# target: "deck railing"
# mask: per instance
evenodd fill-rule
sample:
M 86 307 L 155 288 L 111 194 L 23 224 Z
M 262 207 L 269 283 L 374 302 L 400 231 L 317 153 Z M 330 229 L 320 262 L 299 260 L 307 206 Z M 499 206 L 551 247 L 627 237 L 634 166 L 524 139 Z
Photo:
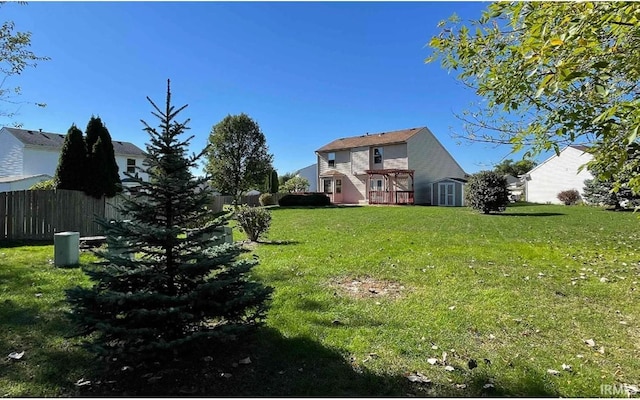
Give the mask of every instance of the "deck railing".
M 369 204 L 414 204 L 414 191 L 369 191 Z

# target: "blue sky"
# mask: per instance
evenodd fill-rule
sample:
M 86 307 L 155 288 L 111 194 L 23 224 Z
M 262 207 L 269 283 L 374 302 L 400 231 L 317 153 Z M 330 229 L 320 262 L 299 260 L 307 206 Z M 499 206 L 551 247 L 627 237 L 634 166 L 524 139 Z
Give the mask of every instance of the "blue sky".
M 15 119 L 28 128 L 63 133 L 75 122 L 83 131 L 92 114 L 101 116 L 114 139 L 133 142 L 144 149 L 147 138 L 139 119 L 156 126 L 146 95 L 159 104 L 164 104 L 167 77 L 171 79 L 174 106 L 190 105 L 180 116 L 191 119 L 192 151 L 201 151 L 213 126 L 229 114 L 246 113 L 260 124 L 279 174 L 296 170 L 316 162 L 314 150 L 337 138 L 423 126 L 427 126 L 469 174 L 489 167 L 509 154 L 509 147 L 495 148 L 482 144 L 458 144 L 451 136 L 451 130 L 460 130 L 462 123 L 453 116 L 475 100 L 475 96 L 437 64 L 423 64 L 430 52 L 426 44 L 438 32 L 437 23 L 455 13 L 464 19 L 477 18 L 488 3 L 474 2 L 329 2 L 274 3 L 170 2 L 33 2 L 26 5 L 6 4 L 0 8 L 4 20 L 14 20 L 17 30 L 32 32 L 32 51 L 52 58 L 6 83 L 23 87 L 22 100 L 48 103 L 46 109 L 23 105 Z

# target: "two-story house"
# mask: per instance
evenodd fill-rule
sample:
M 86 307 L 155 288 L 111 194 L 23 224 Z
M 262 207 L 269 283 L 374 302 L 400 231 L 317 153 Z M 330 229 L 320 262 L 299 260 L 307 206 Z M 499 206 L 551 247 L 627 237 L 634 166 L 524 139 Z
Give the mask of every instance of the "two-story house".
M 65 137 L 63 134 L 4 127 L 0 131 L 0 191 L 25 190 L 37 182 L 54 177 Z M 116 161 L 118 165 L 121 179 L 126 186 L 128 177 L 123 172 L 128 172 L 134 174 L 138 173 L 141 179 L 147 180 L 146 174 L 138 171 L 135 167 L 141 167 L 145 157 L 145 153 L 132 143 L 112 140 Z
M 318 190 L 328 194 L 334 203 L 360 204 L 427 204 L 457 206 L 463 205 L 465 174 L 463 170 L 427 127 L 409 129 L 336 139 L 316 151 L 318 162 Z

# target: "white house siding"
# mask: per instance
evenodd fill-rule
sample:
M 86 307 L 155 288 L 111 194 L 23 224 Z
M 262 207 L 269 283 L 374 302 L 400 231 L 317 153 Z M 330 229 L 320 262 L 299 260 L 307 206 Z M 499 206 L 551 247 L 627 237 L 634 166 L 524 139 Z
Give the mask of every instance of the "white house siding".
M 317 182 L 318 178 L 317 169 L 317 163 L 308 166 L 297 171 L 296 175 L 306 179 L 309 181 L 310 185 L 308 189 L 309 192 L 316 192 L 318 189 Z
M 119 169 L 119 173 L 121 180 L 129 178 L 124 174 L 127 170 L 127 159 L 135 159 L 137 168 L 143 167 L 144 157 L 132 155 L 115 154 L 115 159 Z M 148 174 L 144 173 L 137 169 L 136 168 L 136 172 L 140 178 L 147 182 L 148 179 Z
M 60 149 L 43 147 L 33 148 L 25 145 L 23 158 L 24 156 L 23 174 L 28 175 L 47 174 L 54 177 L 60 155 Z
M 4 130 L 0 130 L 0 176 L 8 176 L 23 175 L 23 152 L 24 144 L 12 135 Z
M 573 147 L 567 147 L 560 152 L 560 155 L 554 155 L 535 168 L 530 171 L 526 180 L 526 201 L 536 203 L 544 203 L 563 204 L 556 198 L 559 192 L 573 189 L 577 190 L 583 196 L 584 180 L 593 179 L 592 174 L 585 169 L 578 172 L 579 167 L 587 163 L 592 159 L 591 155 Z
M 414 179 L 414 198 L 416 204 L 431 204 L 431 183 L 443 178 L 465 178 L 465 172 L 436 138 L 429 129 L 425 128 L 407 140 L 408 157 L 408 168 L 415 170 Z

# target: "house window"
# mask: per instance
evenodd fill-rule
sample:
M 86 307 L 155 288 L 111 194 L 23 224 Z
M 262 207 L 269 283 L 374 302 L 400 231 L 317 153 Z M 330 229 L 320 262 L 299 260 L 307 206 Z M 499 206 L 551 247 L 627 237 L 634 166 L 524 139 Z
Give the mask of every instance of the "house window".
M 383 180 L 381 179 L 372 179 L 370 182 L 370 187 L 372 191 L 376 190 L 377 191 L 382 191 L 383 185 Z
M 324 193 L 332 193 L 332 180 L 330 179 L 324 179 L 323 182 L 323 189 Z
M 328 153 L 328 166 L 331 167 L 335 167 L 335 154 L 333 151 L 332 153 Z
M 127 159 L 127 173 L 134 174 L 136 171 L 136 160 L 134 159 Z
M 383 153 L 383 149 L 380 147 L 376 148 L 374 148 L 374 164 L 381 164 L 382 162 Z
M 336 193 L 341 193 L 341 189 L 342 185 L 341 179 L 337 179 L 336 182 Z

